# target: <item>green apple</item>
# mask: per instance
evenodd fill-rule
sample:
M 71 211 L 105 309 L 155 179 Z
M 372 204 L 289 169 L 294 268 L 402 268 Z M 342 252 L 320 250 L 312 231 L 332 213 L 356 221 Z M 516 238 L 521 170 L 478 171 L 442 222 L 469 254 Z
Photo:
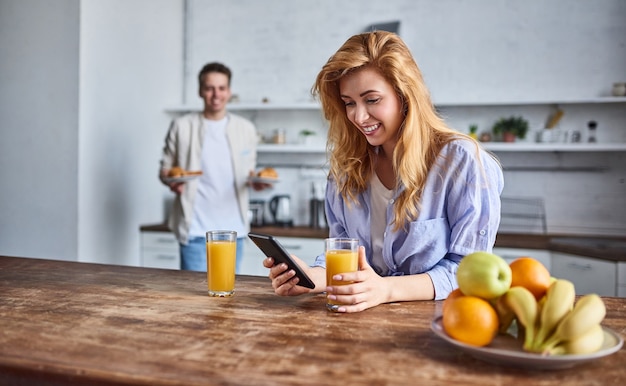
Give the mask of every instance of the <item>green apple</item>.
M 477 296 L 487 300 L 496 298 L 505 293 L 510 287 L 512 279 L 512 272 L 510 266 L 504 259 L 497 255 L 482 251 L 469 254 L 462 258 L 457 270 L 456 276 L 459 287 L 461 291 L 464 295 L 473 296 Z

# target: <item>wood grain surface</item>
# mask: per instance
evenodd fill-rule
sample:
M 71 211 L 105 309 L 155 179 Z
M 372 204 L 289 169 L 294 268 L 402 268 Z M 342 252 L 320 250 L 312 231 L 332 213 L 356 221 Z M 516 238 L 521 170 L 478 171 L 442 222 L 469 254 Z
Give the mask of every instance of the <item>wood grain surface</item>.
M 211 299 L 206 292 L 205 273 L 9 257 L 0 257 L 0 385 L 113 384 L 164 385 L 229 384 L 260 385 L 300 384 L 307 385 L 345 384 L 351 385 L 442 384 L 510 385 L 623 384 L 626 379 L 626 353 L 623 348 L 613 355 L 567 370 L 539 371 L 500 366 L 477 360 L 437 337 L 430 329 L 431 320 L 440 312 L 441 302 L 428 301 L 387 304 L 356 314 L 334 314 L 325 310 L 323 295 L 292 297 L 274 295 L 268 278 L 237 276 L 235 297 Z M 624 336 L 626 332 L 626 299 L 604 298 L 608 310 L 604 324 Z

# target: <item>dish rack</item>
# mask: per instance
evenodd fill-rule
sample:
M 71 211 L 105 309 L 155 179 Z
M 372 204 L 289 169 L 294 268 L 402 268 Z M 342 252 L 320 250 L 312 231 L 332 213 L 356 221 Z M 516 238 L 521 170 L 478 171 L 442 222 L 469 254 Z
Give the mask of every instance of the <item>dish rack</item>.
M 501 219 L 499 232 L 514 233 L 522 233 L 547 234 L 547 225 L 545 207 L 543 198 L 533 197 L 501 197 Z

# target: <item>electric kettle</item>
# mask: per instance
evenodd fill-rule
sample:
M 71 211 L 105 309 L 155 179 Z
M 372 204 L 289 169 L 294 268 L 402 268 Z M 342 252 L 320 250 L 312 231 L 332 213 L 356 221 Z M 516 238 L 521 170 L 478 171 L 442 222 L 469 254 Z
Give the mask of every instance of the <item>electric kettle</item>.
M 289 195 L 278 195 L 271 198 L 268 204 L 270 213 L 274 224 L 280 226 L 292 226 L 293 222 L 291 212 L 291 199 Z

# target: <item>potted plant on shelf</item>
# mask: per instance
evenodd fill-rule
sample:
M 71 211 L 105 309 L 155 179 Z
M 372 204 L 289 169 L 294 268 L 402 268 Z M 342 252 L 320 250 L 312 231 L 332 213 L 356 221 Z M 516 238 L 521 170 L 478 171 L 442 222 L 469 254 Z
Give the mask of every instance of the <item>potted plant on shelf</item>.
M 299 132 L 300 140 L 301 138 L 301 143 L 305 145 L 311 145 L 314 140 L 313 138 L 316 134 L 316 132 L 308 129 L 304 129 Z
M 494 125 L 492 130 L 495 135 L 501 135 L 504 142 L 514 142 L 516 138 L 524 139 L 527 133 L 529 125 L 527 120 L 520 116 L 511 116 L 511 117 L 499 119 Z

